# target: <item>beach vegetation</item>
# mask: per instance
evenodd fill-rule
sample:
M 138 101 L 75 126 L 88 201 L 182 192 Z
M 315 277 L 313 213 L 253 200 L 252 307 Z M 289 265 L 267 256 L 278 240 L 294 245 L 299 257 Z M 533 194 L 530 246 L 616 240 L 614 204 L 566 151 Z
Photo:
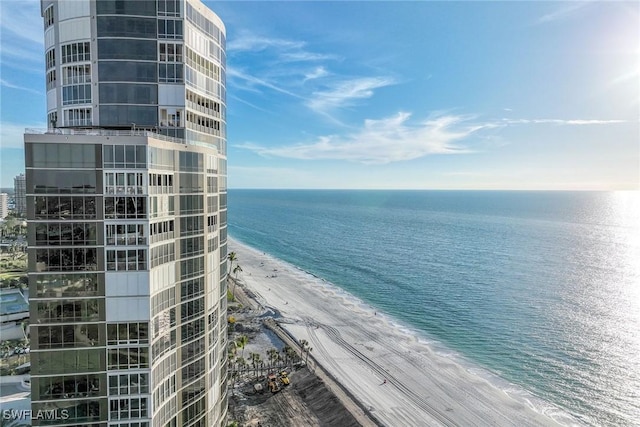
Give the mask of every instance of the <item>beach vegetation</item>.
M 17 246 L 13 245 L 9 248 L 9 252 L 0 254 L 0 287 L 5 288 L 26 288 L 28 283 L 27 270 L 27 257 L 25 252 L 17 249 Z
M 287 345 L 285 345 L 282 350 L 283 356 L 283 357 L 285 364 L 293 363 L 298 359 L 296 351 L 291 347 Z
M 275 348 L 272 348 L 266 351 L 270 366 L 274 366 L 280 359 L 279 351 Z
M 243 271 L 242 267 L 238 264 L 236 264 L 236 266 L 233 270 L 234 275 L 235 273 L 235 278 L 237 282 L 238 277 L 238 273 Z
M 249 339 L 247 335 L 242 335 L 235 340 L 235 345 L 239 348 L 241 349 L 241 357 L 245 356 L 244 355 L 243 353 L 246 345 L 249 341 Z
M 256 377 L 258 377 L 262 376 L 262 375 L 264 364 L 261 357 L 259 353 L 250 353 L 249 355 L 251 362 L 251 366 L 253 367 Z
M 306 353 L 305 364 L 308 365 L 308 361 L 309 353 L 314 350 L 313 349 L 310 345 L 308 341 L 304 339 L 301 339 L 300 341 L 301 353 L 301 357 L 305 357 L 305 353 Z
M 227 347 L 227 350 L 229 361 L 233 361 L 236 356 L 237 352 L 237 347 L 235 342 L 234 341 L 230 341 Z
M 233 262 L 237 260 L 237 256 L 236 252 L 232 251 L 227 255 L 229 262 L 229 267 L 228 271 L 230 274 L 233 270 Z M 230 275 L 226 276 L 229 277 L 229 276 Z

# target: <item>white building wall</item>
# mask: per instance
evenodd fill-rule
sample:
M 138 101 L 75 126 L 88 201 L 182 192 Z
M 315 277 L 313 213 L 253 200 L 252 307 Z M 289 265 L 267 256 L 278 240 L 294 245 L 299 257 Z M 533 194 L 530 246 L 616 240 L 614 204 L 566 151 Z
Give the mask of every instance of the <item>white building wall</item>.
M 45 46 L 44 50 L 46 51 L 48 50 L 55 45 L 55 36 L 54 27 L 52 26 L 45 31 L 44 38 L 44 46 Z
M 47 97 L 46 95 L 47 101 L 47 111 L 49 112 L 56 109 L 57 105 L 57 93 L 56 89 L 52 89 L 52 90 L 47 91 Z M 61 122 L 59 117 L 59 122 Z
M 90 2 L 86 1 L 73 1 L 69 2 L 58 2 L 58 21 L 63 21 L 68 19 L 86 16 L 88 17 L 90 14 Z
M 175 286 L 176 268 L 175 262 L 171 262 L 154 268 L 150 273 L 150 291 L 152 295 L 163 290 L 171 286 Z
M 150 297 L 136 296 L 134 297 L 116 297 L 106 298 L 105 303 L 105 308 L 106 322 L 122 322 L 145 321 L 150 321 Z
M 149 272 L 143 271 L 133 271 L 129 272 L 105 272 L 105 297 L 138 296 L 150 296 L 149 281 Z
M 185 107 L 185 102 L 186 94 L 184 85 L 168 84 L 158 84 L 158 104 L 162 106 L 168 106 Z
M 59 23 L 59 42 L 62 44 L 78 40 L 87 40 L 91 38 L 91 29 L 89 16 L 65 21 Z

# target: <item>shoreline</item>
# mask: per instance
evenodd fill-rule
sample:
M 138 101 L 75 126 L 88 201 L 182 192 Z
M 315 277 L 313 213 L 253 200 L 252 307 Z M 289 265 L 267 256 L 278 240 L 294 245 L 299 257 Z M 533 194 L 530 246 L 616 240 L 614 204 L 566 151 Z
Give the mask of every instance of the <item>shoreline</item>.
M 516 425 L 524 426 L 557 425 L 578 425 L 577 420 L 550 404 L 539 407 L 530 401 L 538 398 L 498 377 L 507 387 L 500 387 L 492 381 L 494 374 L 470 363 L 459 363 L 461 358 L 453 351 L 449 352 L 444 345 L 424 339 L 417 332 L 369 306 L 354 296 L 323 279 L 236 240 L 229 238 L 229 252 L 236 252 L 238 265 L 244 270 L 238 278 L 259 304 L 272 310 L 274 318 L 282 329 L 297 340 L 306 339 L 314 349 L 310 356 L 369 412 L 373 420 L 384 425 Z

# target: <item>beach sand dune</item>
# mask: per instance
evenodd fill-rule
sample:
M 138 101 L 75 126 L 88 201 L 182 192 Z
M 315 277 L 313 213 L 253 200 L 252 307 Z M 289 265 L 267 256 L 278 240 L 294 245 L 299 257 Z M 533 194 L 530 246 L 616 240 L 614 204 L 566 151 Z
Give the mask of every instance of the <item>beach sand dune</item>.
M 243 271 L 241 281 L 262 305 L 271 309 L 280 326 L 298 340 L 307 340 L 312 350 L 311 357 L 342 384 L 379 424 L 391 426 L 544 426 L 560 425 L 556 420 L 561 419 L 563 424 L 573 424 L 552 406 L 535 410 L 521 394 L 512 396 L 495 386 L 483 377 L 471 371 L 446 354 L 434 351 L 430 346 L 392 322 L 389 318 L 326 282 L 277 259 L 230 239 L 228 251 L 234 251 Z

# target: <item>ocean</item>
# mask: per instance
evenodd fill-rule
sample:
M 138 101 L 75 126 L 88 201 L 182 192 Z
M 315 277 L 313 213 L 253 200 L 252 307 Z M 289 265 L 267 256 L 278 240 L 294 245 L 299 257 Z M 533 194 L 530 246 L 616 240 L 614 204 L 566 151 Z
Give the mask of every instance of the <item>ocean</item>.
M 376 308 L 425 339 L 476 367 L 571 414 L 581 424 L 595 426 L 640 426 L 640 192 L 558 192 L 327 190 L 233 190 L 228 192 L 228 224 L 230 236 L 322 278 Z

